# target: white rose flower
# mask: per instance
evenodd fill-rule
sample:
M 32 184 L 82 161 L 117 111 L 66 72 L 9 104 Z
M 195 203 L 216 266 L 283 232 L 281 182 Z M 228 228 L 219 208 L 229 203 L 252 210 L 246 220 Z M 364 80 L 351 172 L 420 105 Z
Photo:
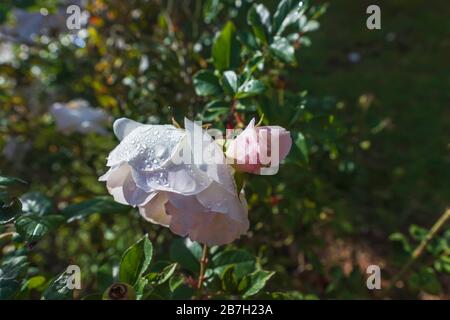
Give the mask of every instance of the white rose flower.
M 103 110 L 90 107 L 89 103 L 84 100 L 79 99 L 64 103 L 54 103 L 51 107 L 50 112 L 55 119 L 58 130 L 67 134 L 74 132 L 79 132 L 84 134 L 93 132 L 104 135 L 107 134 L 104 124 L 109 121 L 109 117 Z
M 246 233 L 249 226 L 247 205 L 243 195 L 238 196 L 230 166 L 226 165 L 223 152 L 210 136 L 194 123 L 185 118 L 185 130 L 169 125 L 145 125 L 123 118 L 115 121 L 114 132 L 121 142 L 109 155 L 107 165 L 111 169 L 98 180 L 106 181 L 108 190 L 118 202 L 138 207 L 141 214 L 147 221 L 169 227 L 176 235 L 187 236 L 192 240 L 209 245 L 219 245 L 229 243 Z M 201 161 L 189 161 L 199 155 L 202 154 Z
M 11 42 L 2 42 L 4 43 L 0 43 L 0 64 L 11 64 L 13 61 L 14 63 L 14 58 L 15 58 L 13 50 L 13 46 Z

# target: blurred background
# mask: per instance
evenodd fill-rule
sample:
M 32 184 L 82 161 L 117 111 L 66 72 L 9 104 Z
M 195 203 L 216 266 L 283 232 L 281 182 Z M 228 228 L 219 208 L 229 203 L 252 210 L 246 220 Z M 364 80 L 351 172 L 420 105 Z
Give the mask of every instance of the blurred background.
M 381 266 L 383 289 L 393 285 L 388 297 L 415 299 L 448 299 L 450 292 L 450 231 L 445 224 L 421 256 L 394 285 L 391 281 L 409 260 L 413 251 L 450 204 L 450 74 L 450 7 L 445 0 L 428 3 L 418 0 L 380 1 L 382 30 L 368 30 L 366 9 L 373 1 L 312 1 L 318 9 L 305 35 L 297 42 L 295 66 L 279 71 L 275 66 L 269 76 L 277 91 L 258 100 L 242 104 L 242 116 L 246 123 L 255 115 L 268 123 L 285 127 L 293 134 L 296 146 L 276 176 L 247 178 L 246 192 L 249 205 L 250 233 L 231 245 L 251 251 L 265 267 L 277 273 L 267 286 L 273 291 L 290 292 L 289 298 L 317 298 L 360 299 L 385 297 L 383 290 L 367 290 L 365 283 L 367 266 Z M 197 71 L 208 67 L 213 36 L 231 19 L 240 31 L 252 1 L 164 1 L 148 0 L 111 1 L 103 0 L 81 1 L 20 0 L 0 2 L 0 175 L 14 176 L 29 182 L 25 188 L 51 199 L 54 210 L 60 210 L 68 204 L 107 194 L 104 184 L 96 181 L 105 171 L 105 158 L 116 144 L 111 125 L 114 118 L 125 117 L 152 124 L 171 123 L 172 116 L 181 124 L 184 116 L 212 123 L 213 127 L 225 128 L 227 119 L 219 109 L 208 109 L 206 98 L 196 95 L 192 78 Z M 48 277 L 61 272 L 70 261 L 82 266 L 88 292 L 110 283 L 110 271 L 130 244 L 148 231 L 161 260 L 170 259 L 170 243 L 177 238 L 164 228 L 146 223 L 133 211 L 108 215 L 94 214 L 60 227 L 38 242 L 29 244 L 31 265 Z M 67 122 L 58 111 L 63 105 L 73 108 L 94 108 L 80 128 Z M 83 8 L 80 30 L 66 30 L 66 7 L 75 3 Z M 273 13 L 278 1 L 262 1 Z M 292 110 L 280 109 L 281 100 L 292 105 Z

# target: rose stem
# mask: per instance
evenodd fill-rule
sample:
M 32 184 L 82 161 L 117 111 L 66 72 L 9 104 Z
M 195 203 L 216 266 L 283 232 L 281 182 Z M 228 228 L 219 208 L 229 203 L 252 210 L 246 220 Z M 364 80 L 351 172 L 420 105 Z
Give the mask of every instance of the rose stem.
M 438 234 L 441 229 L 445 224 L 450 217 L 450 208 L 447 208 L 445 212 L 441 216 L 431 228 L 428 232 L 426 236 L 416 248 L 413 252 L 407 263 L 403 267 L 397 274 L 397 275 L 393 277 L 390 287 L 392 288 L 404 275 L 409 269 L 421 256 L 433 238 Z
M 207 258 L 208 248 L 206 244 L 204 244 L 203 247 L 202 256 L 200 262 L 200 272 L 198 282 L 198 289 L 201 289 L 203 284 L 204 276 L 206 268 L 207 262 Z

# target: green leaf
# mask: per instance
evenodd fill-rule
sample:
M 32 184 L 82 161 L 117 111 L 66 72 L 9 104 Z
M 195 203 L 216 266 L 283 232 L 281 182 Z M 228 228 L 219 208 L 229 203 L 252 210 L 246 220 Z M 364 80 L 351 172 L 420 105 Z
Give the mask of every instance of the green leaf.
M 257 50 L 259 46 L 255 37 L 252 32 L 247 31 L 243 30 L 239 30 L 238 32 L 237 30 L 237 37 L 240 42 L 245 46 L 252 50 Z
M 68 288 L 67 284 L 69 279 L 69 274 L 64 271 L 64 272 L 52 280 L 47 288 L 43 294 L 43 299 L 48 300 L 69 300 L 73 299 L 73 295 L 72 290 Z
M 130 207 L 120 204 L 115 201 L 109 197 L 97 197 L 92 199 L 75 204 L 69 206 L 62 210 L 62 214 L 68 219 L 68 223 L 76 220 L 83 219 L 92 214 L 96 213 L 103 214 L 124 213 L 129 211 Z
M 203 8 L 203 15 L 205 23 L 209 24 L 210 23 L 215 19 L 221 10 L 224 6 L 221 0 L 205 0 L 205 2 Z
M 226 268 L 220 276 L 222 288 L 225 292 L 229 293 L 233 293 L 237 290 L 238 286 L 238 282 L 236 278 L 234 270 L 235 270 L 235 265 L 231 265 L 226 267 Z
M 270 13 L 266 7 L 262 3 L 257 5 L 253 5 L 250 9 L 247 16 L 247 22 L 252 28 L 256 38 L 258 38 L 261 42 L 266 44 L 268 43 L 269 35 L 271 31 L 270 18 Z
M 170 279 L 174 273 L 178 264 L 176 262 L 165 267 L 161 272 L 157 273 L 158 272 L 153 272 L 149 274 L 145 277 L 149 282 L 150 284 L 155 285 L 160 285 L 164 283 Z
M 20 283 L 18 280 L 14 279 L 3 279 L 0 275 L 0 300 L 6 300 L 10 299 L 14 297 L 18 291 L 20 287 Z
M 188 239 L 184 240 L 185 239 L 178 238 L 173 241 L 170 248 L 170 256 L 171 260 L 178 262 L 180 266 L 194 273 L 199 273 L 199 264 L 201 257 L 202 253 L 202 249 L 201 245 L 196 242 L 193 242 Z
M 401 233 L 397 233 L 399 232 L 395 233 L 394 233 L 389 236 L 389 240 L 393 241 L 398 242 L 402 245 L 403 250 L 408 253 L 412 251 L 412 248 L 410 244 L 408 238 L 407 240 L 406 236 Z
M 102 291 L 102 292 L 114 282 L 114 267 L 119 264 L 116 260 L 115 262 L 108 262 L 101 265 L 100 266 L 97 271 L 96 277 L 97 281 L 97 286 L 98 290 Z
M 146 290 L 148 283 L 149 285 L 149 279 L 148 281 L 147 277 L 140 277 L 135 285 L 135 288 L 136 296 L 135 300 L 140 300 L 143 298 L 144 294 L 144 290 Z
M 241 85 L 238 89 L 238 93 L 236 94 L 236 98 L 239 99 L 255 96 L 261 94 L 265 89 L 264 83 L 261 81 L 251 78 L 250 78 Z
M 276 36 L 270 46 L 270 50 L 274 56 L 286 63 L 293 64 L 296 62 L 295 57 L 295 49 L 287 39 L 283 37 Z
M 314 20 L 307 21 L 301 20 L 300 20 L 302 24 L 300 24 L 299 28 L 301 32 L 305 33 L 310 32 L 317 30 L 320 26 L 320 24 L 318 21 Z
M 39 192 L 28 192 L 20 197 L 22 204 L 22 212 L 27 213 L 34 214 L 38 216 L 42 216 L 51 214 L 53 210 L 51 200 L 43 194 Z
M 26 256 L 13 256 L 9 257 L 7 256 L 0 267 L 0 300 L 12 299 L 20 289 L 20 277 L 22 277 L 26 271 L 29 264 Z
M 304 136 L 301 132 L 298 132 L 295 141 L 295 143 L 300 152 L 302 156 L 303 161 L 307 163 L 309 162 L 309 153 L 308 148 L 305 137 Z
M 27 287 L 30 289 L 37 289 L 44 285 L 46 281 L 45 277 L 41 276 L 33 276 L 35 277 L 31 277 L 27 282 Z
M 208 70 L 201 70 L 194 75 L 193 81 L 195 89 L 197 95 L 202 96 L 220 95 L 222 92 L 220 85 L 219 80 L 214 74 L 214 73 Z
M 0 225 L 9 223 L 13 221 L 18 215 L 22 213 L 22 205 L 19 199 L 18 198 L 15 198 L 7 200 L 7 203 L 0 203 Z
M 145 236 L 126 250 L 121 259 L 119 269 L 119 280 L 134 286 L 143 274 L 147 269 L 151 261 L 152 257 L 153 249 L 152 244 L 146 234 Z
M 275 273 L 275 272 L 266 271 L 262 270 L 258 270 L 246 276 L 240 281 L 239 286 L 239 291 L 243 291 L 243 297 L 246 298 L 256 294 L 262 290 L 265 286 L 267 282 Z
M 445 273 L 450 274 L 450 257 L 448 256 L 444 256 L 444 255 L 439 258 L 440 259 L 435 261 L 434 266 L 436 270 L 436 271 Z
M 441 293 L 442 289 L 442 286 L 433 269 L 429 267 L 424 267 L 417 273 L 412 274 L 409 279 L 408 283 L 411 288 L 415 290 L 423 290 L 427 292 L 435 295 Z
M 305 8 L 303 1 L 285 0 L 281 0 L 274 15 L 273 24 L 272 28 L 273 34 L 278 35 L 282 34 L 286 27 L 297 22 L 303 16 Z
M 19 183 L 26 184 L 26 183 L 24 180 L 17 178 L 14 177 L 0 176 L 0 186 L 8 186 Z
M 223 78 L 222 82 L 224 87 L 226 91 L 234 95 L 237 92 L 238 80 L 236 73 L 234 71 L 228 70 L 230 71 L 225 71 L 223 74 Z
M 59 215 L 53 215 L 41 216 L 34 214 L 29 214 L 18 217 L 15 223 L 16 230 L 26 241 L 30 242 L 34 242 L 39 240 L 49 232 L 57 227 L 65 220 L 63 216 Z
M 216 255 L 212 259 L 213 269 L 214 273 L 220 275 L 230 266 L 234 266 L 235 270 L 235 274 L 238 279 L 240 279 L 247 274 L 253 272 L 255 268 L 255 259 L 253 255 L 247 251 L 243 250 L 231 249 L 233 250 L 229 250 L 223 251 Z
M 233 23 L 229 21 L 218 35 L 215 37 L 212 49 L 212 55 L 213 61 L 215 68 L 221 71 L 231 69 L 237 68 L 240 63 L 240 47 L 235 34 L 236 29 Z
M 272 29 L 274 33 L 278 33 L 277 32 L 281 26 L 284 20 L 288 14 L 292 9 L 292 0 L 281 0 L 278 5 L 273 17 L 273 22 Z
M 0 4 L 0 24 L 3 24 L 7 19 L 8 14 L 12 7 L 9 5 L 4 4 Z
M 230 102 L 227 102 L 223 100 L 213 100 L 205 106 L 205 110 L 208 111 L 215 111 L 221 109 L 225 109 L 229 110 L 230 108 Z
M 264 64 L 264 58 L 260 52 L 258 51 L 247 63 L 244 70 L 248 75 L 252 75 L 257 69 L 262 67 Z
M 427 230 L 414 224 L 412 224 L 411 226 L 410 224 L 409 231 L 410 235 L 417 241 L 421 241 L 424 240 L 427 234 Z
M 191 299 L 194 294 L 195 294 L 195 290 L 189 286 L 183 284 L 179 286 L 172 292 L 172 293 L 170 297 L 171 300 L 186 300 Z
M 176 275 L 172 277 L 171 277 L 169 281 L 169 287 L 170 291 L 174 292 L 174 291 L 182 285 L 183 285 L 185 280 L 183 276 L 181 275 Z
M 216 120 L 230 111 L 230 102 L 227 102 L 223 100 L 214 100 L 212 101 L 206 105 L 202 115 L 201 114 L 201 119 L 204 121 L 212 121 Z

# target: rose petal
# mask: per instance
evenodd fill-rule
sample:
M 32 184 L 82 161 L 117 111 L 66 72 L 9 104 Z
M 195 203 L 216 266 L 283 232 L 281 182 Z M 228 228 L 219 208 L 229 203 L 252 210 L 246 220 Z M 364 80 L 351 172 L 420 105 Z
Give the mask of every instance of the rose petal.
M 142 171 L 151 171 L 157 169 L 169 159 L 177 148 L 182 139 L 185 135 L 183 131 L 169 125 L 143 125 L 137 127 L 124 137 L 120 144 L 111 152 L 108 158 L 107 166 L 114 166 L 127 161 L 134 169 Z
M 112 168 L 104 175 L 99 178 L 100 181 L 107 181 L 107 188 L 110 194 L 113 195 L 115 201 L 124 204 L 128 204 L 125 198 L 123 191 L 123 185 L 128 176 L 131 174 L 131 168 L 128 164 L 124 164 L 117 167 Z
M 115 121 L 113 125 L 113 130 L 116 136 L 119 140 L 121 140 L 135 129 L 138 127 L 144 125 L 140 123 L 126 118 L 120 118 Z
M 142 217 L 147 220 L 153 223 L 162 225 L 168 227 L 172 218 L 166 214 L 165 205 L 167 201 L 167 195 L 163 192 L 158 193 L 153 193 L 151 198 L 148 203 L 143 206 L 139 206 L 139 211 Z

